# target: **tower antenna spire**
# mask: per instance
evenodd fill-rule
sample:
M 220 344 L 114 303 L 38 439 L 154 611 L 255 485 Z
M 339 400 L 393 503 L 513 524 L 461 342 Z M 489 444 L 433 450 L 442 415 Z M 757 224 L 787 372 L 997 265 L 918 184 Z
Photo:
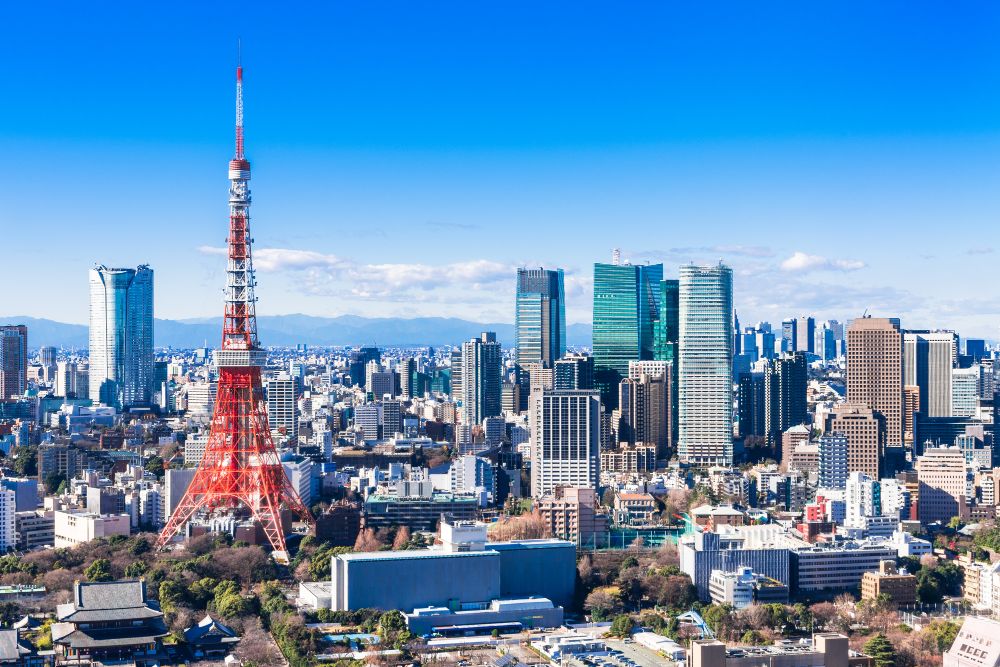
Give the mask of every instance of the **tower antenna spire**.
M 240 160 L 244 159 L 244 139 L 243 116 L 243 103 L 242 80 L 243 71 L 241 61 L 241 40 L 238 38 L 238 60 L 236 72 L 236 140 L 235 159 Z

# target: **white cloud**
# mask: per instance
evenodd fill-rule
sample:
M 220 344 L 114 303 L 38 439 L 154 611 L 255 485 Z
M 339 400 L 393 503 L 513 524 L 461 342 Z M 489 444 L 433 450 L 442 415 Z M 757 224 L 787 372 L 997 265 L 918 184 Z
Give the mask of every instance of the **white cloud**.
M 478 291 L 488 286 L 507 281 L 512 285 L 516 265 L 480 259 L 439 265 L 404 263 L 367 264 L 316 251 L 280 248 L 259 248 L 254 250 L 254 266 L 262 272 L 299 271 L 305 291 L 314 294 L 327 295 L 348 293 L 359 298 L 393 300 L 404 299 L 425 300 L 428 292 L 452 289 L 467 291 Z M 204 254 L 225 256 L 227 249 L 218 247 L 203 246 L 197 249 Z
M 801 273 L 813 271 L 853 271 L 865 268 L 865 263 L 859 260 L 843 259 L 829 259 L 821 256 L 808 254 L 800 251 L 795 251 L 791 256 L 781 262 L 780 268 L 784 271 Z

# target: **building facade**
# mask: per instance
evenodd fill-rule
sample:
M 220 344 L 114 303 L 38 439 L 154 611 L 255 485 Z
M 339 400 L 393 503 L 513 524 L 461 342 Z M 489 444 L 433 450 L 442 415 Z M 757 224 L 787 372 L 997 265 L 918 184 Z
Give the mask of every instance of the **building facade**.
M 549 368 L 565 354 L 566 343 L 564 282 L 562 270 L 530 269 L 522 268 L 517 271 L 517 285 L 515 301 L 515 355 L 517 363 L 522 366 L 532 363 L 539 363 Z
M 100 267 L 90 270 L 89 392 L 91 400 L 122 409 L 131 407 L 151 405 L 154 391 L 153 345 L 153 271 L 147 265 L 133 269 Z
M 681 266 L 680 271 L 679 291 L 678 454 L 681 462 L 703 465 L 731 465 L 733 460 L 732 396 L 733 316 L 732 269 L 720 264 L 715 266 Z

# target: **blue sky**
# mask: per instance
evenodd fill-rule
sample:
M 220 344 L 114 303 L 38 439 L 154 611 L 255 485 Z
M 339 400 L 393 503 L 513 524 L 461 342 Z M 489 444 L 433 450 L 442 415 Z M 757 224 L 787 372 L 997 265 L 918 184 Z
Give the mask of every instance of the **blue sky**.
M 336 2 L 284 12 L 274 4 L 56 4 L 7 6 L 0 24 L 3 97 L 0 106 L 0 225 L 6 280 L 0 312 L 86 322 L 86 270 L 96 263 L 154 266 L 157 316 L 178 319 L 221 313 L 222 246 L 226 230 L 226 162 L 232 153 L 233 75 L 237 36 L 244 40 L 247 152 L 253 166 L 253 226 L 258 254 L 260 313 L 439 315 L 512 321 L 513 268 L 521 264 L 565 267 L 570 321 L 590 321 L 592 262 L 608 260 L 614 246 L 635 261 L 664 261 L 669 276 L 681 262 L 725 260 L 736 269 L 736 303 L 742 322 L 804 314 L 843 319 L 870 312 L 901 316 L 905 327 L 953 327 L 965 335 L 1000 337 L 996 225 L 1000 201 L 1000 7 L 990 3 L 556 3 Z

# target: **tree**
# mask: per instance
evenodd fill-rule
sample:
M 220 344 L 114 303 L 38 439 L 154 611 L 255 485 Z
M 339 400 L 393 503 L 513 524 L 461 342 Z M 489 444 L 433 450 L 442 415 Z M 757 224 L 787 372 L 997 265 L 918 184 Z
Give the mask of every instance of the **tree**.
M 159 479 L 163 478 L 165 474 L 164 467 L 164 461 L 158 456 L 152 456 L 147 461 L 144 467 L 146 471 L 154 475 Z
M 66 480 L 65 475 L 55 472 L 51 472 L 44 476 L 43 482 L 47 493 L 51 495 L 56 493 L 61 484 L 63 484 Z
M 90 566 L 85 569 L 84 574 L 88 581 L 95 582 L 107 582 L 113 579 L 110 568 L 110 561 L 105 558 L 98 558 L 93 561 Z
M 587 595 L 584 604 L 584 608 L 590 612 L 594 620 L 599 622 L 605 619 L 612 613 L 618 610 L 620 607 L 618 600 L 609 594 L 606 590 L 600 589 L 596 589 Z
M 952 622 L 943 620 L 934 620 L 929 623 L 927 627 L 927 631 L 934 640 L 938 651 L 942 652 L 948 650 L 954 642 L 957 635 L 960 629 L 958 625 Z
M 884 634 L 878 633 L 871 638 L 864 646 L 864 652 L 873 658 L 875 667 L 895 667 L 896 661 L 896 653 L 893 646 Z
M 354 552 L 370 552 L 379 551 L 383 545 L 377 538 L 373 529 L 366 528 L 360 531 L 355 543 L 354 548 Z
M 144 561 L 139 560 L 129 563 L 125 568 L 124 573 L 126 578 L 136 579 L 144 575 L 149 569 L 148 564 Z
M 609 632 L 611 635 L 622 638 L 630 637 L 632 632 L 633 622 L 631 616 L 624 614 L 620 614 L 614 618 Z
M 404 525 L 398 529 L 393 541 L 392 550 L 405 550 L 409 545 L 411 534 L 410 529 Z

